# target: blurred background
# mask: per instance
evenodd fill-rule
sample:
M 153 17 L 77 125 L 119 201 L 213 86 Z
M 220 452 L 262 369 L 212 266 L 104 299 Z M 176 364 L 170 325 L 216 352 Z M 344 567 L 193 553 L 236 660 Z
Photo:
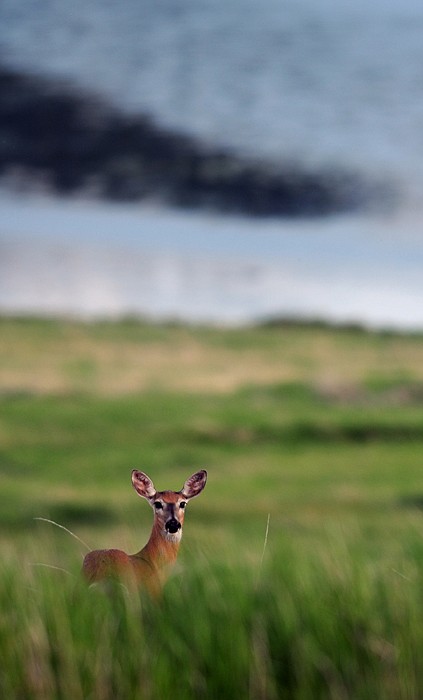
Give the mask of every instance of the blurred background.
M 177 688 L 181 700 L 194 698 L 375 698 L 418 700 L 423 697 L 423 667 L 415 661 L 423 644 L 423 479 L 423 3 L 408 0 L 0 0 L 0 22 L 0 574 L 0 695 L 11 700 L 166 698 Z M 151 511 L 130 486 L 131 468 L 146 470 L 158 489 L 179 489 L 192 472 L 206 467 L 210 476 L 204 493 L 189 506 L 178 568 L 152 618 L 117 614 L 113 601 L 75 590 L 86 548 L 116 547 L 132 553 L 144 546 L 151 528 Z
M 0 311 L 111 317 L 129 313 L 157 319 L 236 323 L 279 317 L 312 318 L 415 330 L 423 325 L 423 258 L 421 189 L 423 182 L 423 7 L 415 0 L 351 3 L 346 0 L 265 0 L 259 4 L 250 0 L 125 0 L 121 3 L 3 0 L 0 12 Z

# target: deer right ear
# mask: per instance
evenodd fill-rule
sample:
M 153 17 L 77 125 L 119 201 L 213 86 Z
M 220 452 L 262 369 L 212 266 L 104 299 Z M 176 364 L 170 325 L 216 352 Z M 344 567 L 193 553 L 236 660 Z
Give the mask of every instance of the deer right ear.
M 149 500 L 155 497 L 156 491 L 153 483 L 149 477 L 144 473 L 137 470 L 132 470 L 132 483 L 135 489 L 139 495 Z
M 200 470 L 187 479 L 183 487 L 181 492 L 184 497 L 188 500 L 198 495 L 204 488 L 206 484 L 207 478 L 207 470 Z

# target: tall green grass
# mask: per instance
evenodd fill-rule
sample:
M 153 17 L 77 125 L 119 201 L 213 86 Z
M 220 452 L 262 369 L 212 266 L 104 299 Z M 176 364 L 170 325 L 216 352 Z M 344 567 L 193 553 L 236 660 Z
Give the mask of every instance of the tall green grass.
M 0 579 L 0 657 L 0 695 L 11 700 L 108 699 L 125 698 L 159 700 L 176 695 L 183 700 L 199 698 L 281 699 L 315 700 L 329 698 L 419 700 L 423 686 L 423 668 L 419 659 L 423 641 L 423 547 L 417 533 L 407 533 L 401 553 L 388 547 L 376 556 L 366 546 L 362 531 L 348 536 L 339 532 L 327 532 L 318 551 L 297 552 L 286 539 L 273 543 L 271 532 L 262 567 L 245 563 L 236 553 L 212 561 L 198 553 L 184 572 L 171 578 L 160 601 L 152 602 L 145 594 L 131 595 L 119 586 L 106 592 L 95 588 L 87 589 L 76 576 L 52 569 L 19 566 L 19 561 L 2 567 Z

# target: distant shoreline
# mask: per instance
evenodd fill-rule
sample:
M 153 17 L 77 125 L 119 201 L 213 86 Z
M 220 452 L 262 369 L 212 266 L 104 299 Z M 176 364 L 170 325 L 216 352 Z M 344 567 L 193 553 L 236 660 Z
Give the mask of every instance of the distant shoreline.
M 8 312 L 24 312 L 85 317 L 118 317 L 132 314 L 155 319 L 180 319 L 189 323 L 237 325 L 275 318 L 317 318 L 336 323 L 357 324 L 375 328 L 396 328 L 401 331 L 423 328 L 423 243 L 416 227 L 417 218 L 393 218 L 354 216 L 304 221 L 255 220 L 131 204 L 114 204 L 64 198 L 6 196 L 0 193 L 0 308 Z
M 409 329 L 401 329 L 390 326 L 382 327 L 375 327 L 357 322 L 339 321 L 316 317 L 298 316 L 265 317 L 251 321 L 240 323 L 228 323 L 191 321 L 175 318 L 155 318 L 147 315 L 137 314 L 122 314 L 111 317 L 105 315 L 91 316 L 72 314 L 17 312 L 0 309 L 0 330 L 2 322 L 21 324 L 52 325 L 80 325 L 84 327 L 145 327 L 169 329 L 173 328 L 188 329 L 200 329 L 226 332 L 233 330 L 269 330 L 276 329 L 322 331 L 378 337 L 423 338 L 423 328 Z

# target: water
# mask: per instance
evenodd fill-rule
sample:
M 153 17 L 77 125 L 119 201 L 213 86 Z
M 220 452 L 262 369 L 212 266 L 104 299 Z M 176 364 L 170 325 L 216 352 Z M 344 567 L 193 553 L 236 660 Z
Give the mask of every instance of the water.
M 402 223 L 406 232 L 398 245 L 398 222 L 381 219 L 334 217 L 329 221 L 264 222 L 158 210 L 153 208 L 81 202 L 77 204 L 46 199 L 14 200 L 8 195 L 0 199 L 5 233 L 0 238 L 0 308 L 4 311 L 59 313 L 89 316 L 115 316 L 132 313 L 163 319 L 171 318 L 222 323 L 243 323 L 277 316 L 322 318 L 338 322 L 353 321 L 376 327 L 423 328 L 423 241 L 411 219 Z
M 120 3 L 58 0 L 41 3 L 28 0 L 3 0 L 0 7 L 0 48 L 9 62 L 70 78 L 115 100 L 126 108 L 150 113 L 159 121 L 208 140 L 271 156 L 356 164 L 369 169 L 391 168 L 394 173 L 413 167 L 420 170 L 423 151 L 421 123 L 423 111 L 423 6 L 416 0 L 374 2 L 339 0 L 256 0 L 126 0 Z
M 225 144 L 239 152 L 309 166 L 337 165 L 355 169 L 369 177 L 390 176 L 399 194 L 399 208 L 391 215 L 369 213 L 311 221 L 253 221 L 148 208 L 30 198 L 23 201 L 3 194 L 0 201 L 0 307 L 4 310 L 115 314 L 133 311 L 154 316 L 235 322 L 271 315 L 301 315 L 405 327 L 423 327 L 423 244 L 420 194 L 423 182 L 423 5 L 415 0 L 394 1 L 298 0 L 124 0 L 120 3 L 58 0 L 40 3 L 29 0 L 3 0 L 0 6 L 0 50 L 3 59 L 15 66 L 65 78 L 107 97 L 126 110 L 149 112 L 156 121 L 213 144 Z

